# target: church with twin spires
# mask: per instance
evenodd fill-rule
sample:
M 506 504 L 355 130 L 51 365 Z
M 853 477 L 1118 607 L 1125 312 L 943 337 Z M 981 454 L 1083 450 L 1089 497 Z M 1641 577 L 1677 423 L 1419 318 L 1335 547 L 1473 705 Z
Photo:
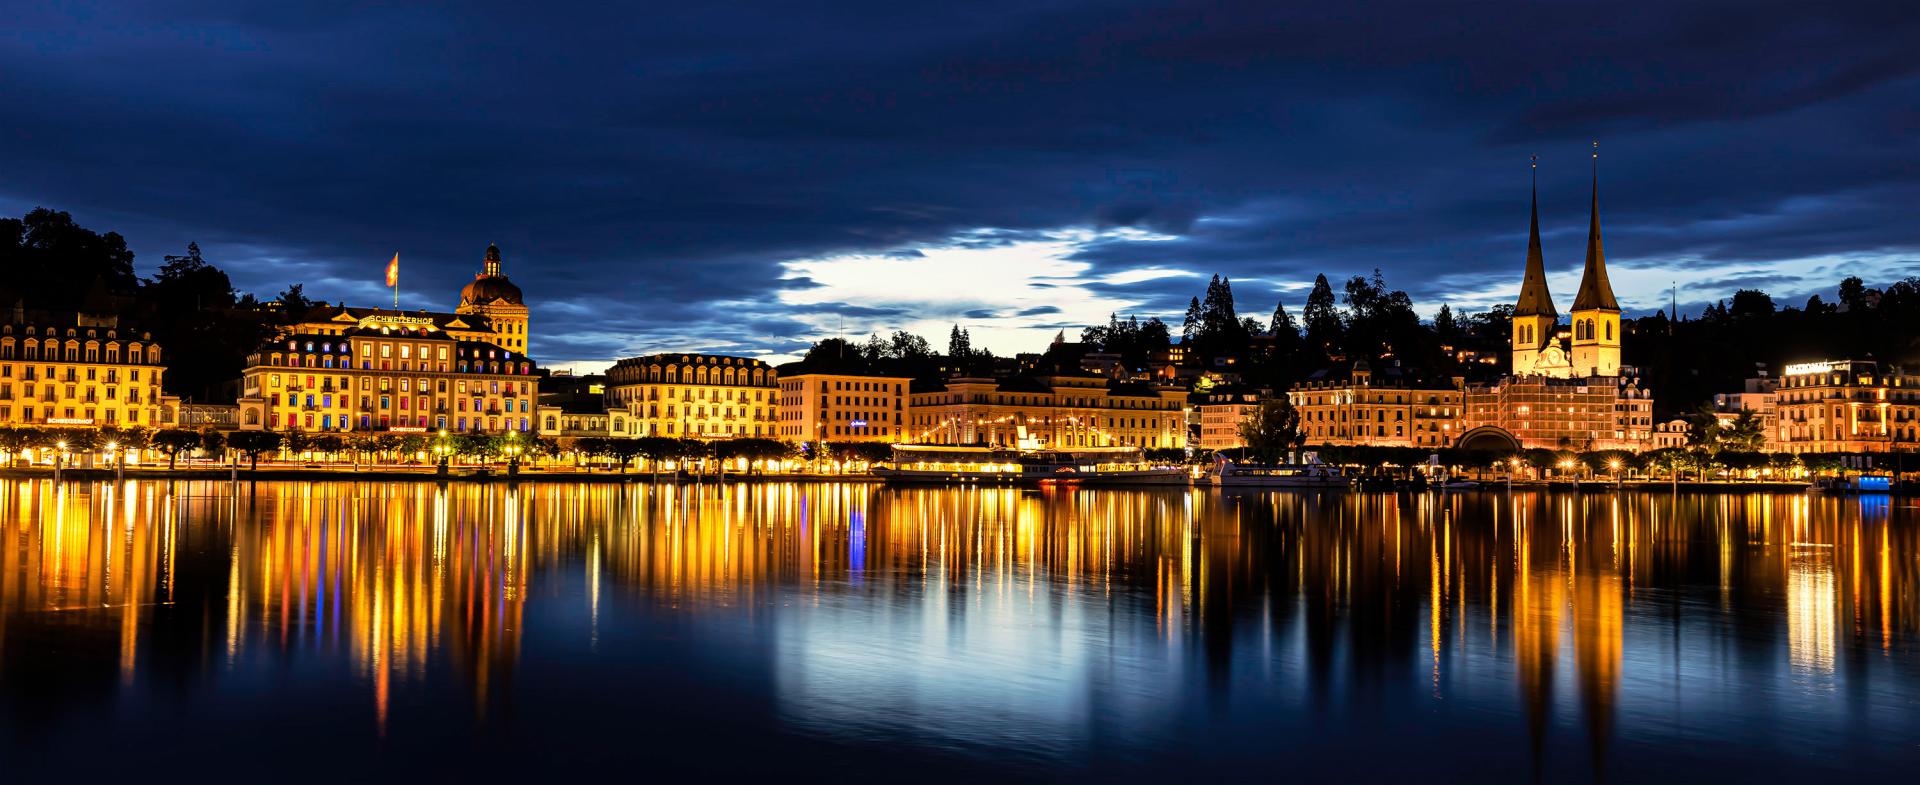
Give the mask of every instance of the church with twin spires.
M 1464 388 L 1458 446 L 1499 450 L 1529 448 L 1576 450 L 1616 449 L 1638 451 L 1652 446 L 1654 397 L 1622 363 L 1623 321 L 1606 270 L 1598 207 L 1596 151 L 1584 270 L 1570 312 L 1570 324 L 1563 325 L 1548 287 L 1540 237 L 1537 184 L 1532 199 L 1531 221 L 1524 277 L 1511 321 L 1511 371 L 1497 382 L 1470 384 Z
M 1571 310 L 1571 330 L 1564 330 L 1547 284 L 1539 225 L 1537 184 L 1532 199 L 1532 216 L 1524 277 L 1511 322 L 1511 374 L 1515 376 L 1537 376 L 1564 378 L 1616 377 L 1621 375 L 1621 312 L 1608 280 L 1600 228 L 1596 173 L 1592 192 L 1584 271 Z

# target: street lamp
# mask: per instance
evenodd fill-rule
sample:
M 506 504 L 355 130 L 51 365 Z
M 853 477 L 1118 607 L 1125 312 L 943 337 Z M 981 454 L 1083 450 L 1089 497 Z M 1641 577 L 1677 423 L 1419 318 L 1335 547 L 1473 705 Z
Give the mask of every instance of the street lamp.
M 449 458 L 451 450 L 447 437 L 447 432 L 443 427 L 439 432 L 432 449 L 436 456 L 437 465 L 436 472 L 439 476 L 445 477 L 449 472 Z
M 504 450 L 509 458 L 508 476 L 516 476 L 518 471 L 518 460 L 523 448 L 517 438 L 517 432 L 510 431 L 506 434 L 507 444 Z

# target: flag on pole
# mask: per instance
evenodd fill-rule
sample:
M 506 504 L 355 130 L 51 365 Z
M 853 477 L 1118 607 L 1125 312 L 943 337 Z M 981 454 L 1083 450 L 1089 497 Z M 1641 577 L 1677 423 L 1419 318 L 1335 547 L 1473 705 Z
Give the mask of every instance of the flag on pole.
M 390 287 L 397 287 L 399 270 L 399 254 L 396 252 L 386 269 L 386 285 Z

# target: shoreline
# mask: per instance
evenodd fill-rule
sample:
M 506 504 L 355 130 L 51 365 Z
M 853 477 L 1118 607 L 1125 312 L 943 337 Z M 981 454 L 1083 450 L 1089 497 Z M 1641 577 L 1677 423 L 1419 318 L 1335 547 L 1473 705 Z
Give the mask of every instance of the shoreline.
M 455 470 L 444 476 L 432 470 L 389 467 L 354 469 L 264 466 L 258 470 L 204 467 L 175 468 L 130 468 L 118 473 L 118 479 L 141 480 L 252 481 L 357 481 L 483 484 L 665 484 L 686 485 L 715 483 L 832 482 L 871 485 L 886 485 L 885 478 L 860 474 L 765 473 L 756 474 L 690 475 L 644 472 L 522 471 L 512 476 L 503 471 Z M 1804 493 L 1812 490 L 1810 483 L 1770 481 L 1732 482 L 1649 480 L 1608 481 L 1599 480 L 1583 482 L 1487 482 L 1474 489 L 1405 489 L 1459 493 L 1502 492 L 1512 490 L 1594 493 L 1621 491 L 1675 491 L 1735 493 Z M 1188 489 L 1217 490 L 1236 495 L 1272 492 L 1398 492 L 1390 489 L 1282 489 L 1258 487 L 1218 487 L 1203 481 L 1169 485 L 1105 486 L 1119 490 Z M 57 473 L 59 479 L 86 482 L 115 481 L 115 470 L 94 467 L 64 469 Z M 56 479 L 54 469 L 37 467 L 0 467 L 0 479 Z M 977 487 L 975 483 L 958 483 L 939 487 Z M 1825 492 L 1821 495 L 1856 495 L 1860 494 Z

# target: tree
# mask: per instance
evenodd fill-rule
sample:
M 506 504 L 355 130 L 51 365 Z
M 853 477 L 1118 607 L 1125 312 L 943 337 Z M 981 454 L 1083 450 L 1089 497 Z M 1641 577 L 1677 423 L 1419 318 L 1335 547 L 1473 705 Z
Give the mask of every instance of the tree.
M 1753 454 L 1764 446 L 1765 434 L 1763 422 L 1753 410 L 1743 408 L 1731 421 L 1717 422 L 1715 433 L 1718 450 Z
M 903 330 L 896 330 L 887 341 L 886 356 L 896 359 L 909 360 L 927 358 L 934 355 L 929 343 L 925 338 Z
M 202 452 L 210 456 L 220 456 L 224 461 L 224 454 L 228 447 L 228 441 L 224 433 L 210 427 L 203 429 L 200 433 L 200 448 Z
M 649 436 L 635 440 L 639 451 L 639 455 L 651 462 L 657 463 L 662 461 L 677 460 L 684 456 L 685 444 L 679 439 L 669 437 Z
M 243 453 L 250 461 L 250 470 L 257 470 L 258 462 L 260 455 L 278 450 L 283 441 L 283 434 L 271 431 L 236 431 L 226 438 L 226 445 Z
M 166 390 L 190 399 L 217 392 L 222 384 L 240 376 L 247 355 L 268 338 L 272 328 L 266 321 L 235 313 L 238 301 L 228 275 L 202 257 L 198 244 L 189 244 L 185 255 L 169 255 L 156 276 L 141 285 L 138 297 L 143 314 L 139 322 L 152 330 L 155 339 L 167 348 L 192 347 L 192 351 L 169 351 Z
M 1868 291 L 1861 278 L 1854 276 L 1849 276 L 1842 281 L 1838 288 L 1837 297 L 1840 309 L 1847 312 L 1854 313 L 1866 311 L 1869 307 Z
M 175 469 L 177 454 L 191 451 L 198 448 L 202 442 L 201 434 L 190 430 L 178 429 L 164 429 L 154 434 L 151 440 L 151 447 L 168 456 L 168 470 Z
M 289 319 L 297 318 L 313 308 L 314 303 L 304 295 L 304 289 L 303 284 L 296 283 L 291 285 L 277 296 L 283 312 Z
M 644 449 L 637 438 L 614 438 L 606 440 L 604 447 L 605 454 L 615 459 L 618 463 L 620 472 L 624 473 L 629 463 L 645 454 Z
M 1738 320 L 1748 320 L 1773 316 L 1776 312 L 1776 307 L 1771 297 L 1762 291 L 1750 289 L 1739 289 L 1733 295 L 1728 312 L 1730 318 Z
M 1276 460 L 1281 454 L 1297 448 L 1303 440 L 1298 414 L 1288 399 L 1282 397 L 1262 401 L 1238 426 L 1238 435 L 1245 444 L 1249 453 L 1269 462 Z
M 133 268 L 134 255 L 127 247 L 124 238 L 114 232 L 98 233 L 78 225 L 68 213 L 38 207 L 19 219 L 0 219 L 0 288 L 36 307 L 60 310 L 78 309 L 88 305 L 101 306 L 109 303 L 88 302 L 93 294 L 131 295 L 139 284 Z
M 832 367 L 854 361 L 862 360 L 864 356 L 862 348 L 842 338 L 835 337 L 821 340 L 812 345 L 804 357 L 802 362 L 812 365 L 821 365 L 827 367 Z
M 1190 301 L 1183 323 L 1182 332 L 1183 343 L 1192 343 L 1199 331 L 1202 318 L 1201 304 L 1198 297 L 1194 297 Z
M 11 467 L 21 452 L 38 444 L 39 438 L 35 428 L 27 428 L 11 427 L 9 428 L 0 428 L 0 452 L 4 452 Z
M 1342 342 L 1343 325 L 1335 306 L 1335 298 L 1328 279 L 1323 274 L 1317 276 L 1307 299 L 1303 313 L 1306 342 L 1318 351 L 1331 352 Z
M 323 433 L 313 437 L 307 445 L 310 450 L 330 456 L 336 456 L 346 448 L 346 441 L 341 435 L 330 433 Z
M 490 460 L 500 454 L 502 447 L 499 437 L 474 431 L 466 431 L 454 436 L 451 445 L 456 454 L 470 457 L 482 462 Z
M 964 363 L 971 355 L 970 335 L 955 323 L 950 332 L 947 355 L 954 363 Z
M 168 255 L 156 276 L 145 284 L 142 293 L 144 298 L 163 308 L 177 308 L 195 311 L 231 307 L 235 301 L 235 293 L 228 275 L 205 260 L 197 243 L 190 243 L 184 255 Z
M 1456 339 L 1458 332 L 1458 326 L 1448 304 L 1443 304 L 1434 321 L 1434 332 L 1444 341 L 1452 341 Z
M 750 472 L 755 461 L 761 462 L 786 458 L 795 452 L 793 445 L 787 442 L 773 439 L 746 437 L 714 443 L 714 450 L 717 457 L 724 460 L 743 458 L 749 461 Z

